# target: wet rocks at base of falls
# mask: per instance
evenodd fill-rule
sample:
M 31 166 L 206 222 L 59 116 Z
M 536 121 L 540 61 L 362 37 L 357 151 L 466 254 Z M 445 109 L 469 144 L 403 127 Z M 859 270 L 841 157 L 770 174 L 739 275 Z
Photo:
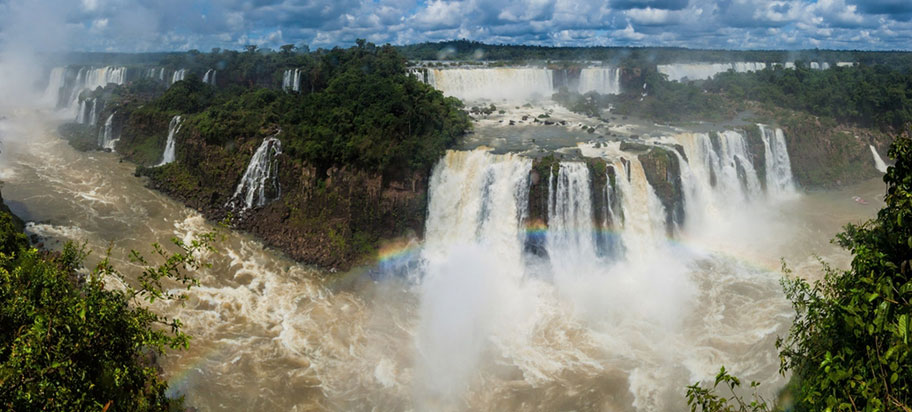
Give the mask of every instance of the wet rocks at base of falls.
M 684 198 L 678 158 L 672 153 L 672 149 L 653 146 L 649 151 L 638 156 L 646 176 L 647 180 L 654 190 L 665 209 L 666 215 L 666 231 L 670 237 L 673 233 L 675 227 L 679 227 L 684 224 L 685 215 L 684 210 Z

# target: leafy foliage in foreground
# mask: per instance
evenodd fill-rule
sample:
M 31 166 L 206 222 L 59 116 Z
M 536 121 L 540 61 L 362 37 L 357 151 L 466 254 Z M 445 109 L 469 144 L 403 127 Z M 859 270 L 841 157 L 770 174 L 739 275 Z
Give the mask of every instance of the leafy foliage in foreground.
M 897 138 L 889 153 L 896 162 L 883 178 L 887 186 L 884 206 L 875 218 L 861 225 L 848 224 L 835 241 L 852 252 L 854 257 L 849 271 L 838 271 L 826 266 L 824 279 L 811 283 L 800 278 L 784 279 L 782 283 L 787 297 L 792 302 L 797 314 L 788 337 L 777 342 L 780 351 L 781 371 L 794 373 L 790 389 L 795 397 L 795 411 L 912 411 L 912 295 L 912 138 Z M 745 404 L 735 395 L 737 406 L 709 390 L 695 384 L 688 388 L 688 400 L 692 411 L 756 411 L 761 404 Z M 738 383 L 737 378 L 728 377 L 723 367 L 720 380 L 730 384 Z
M 712 389 L 704 388 L 697 383 L 687 387 L 687 399 L 690 406 L 691 412 L 701 411 L 732 412 L 744 411 L 749 412 L 766 412 L 771 411 L 765 399 L 755 392 L 750 402 L 745 401 L 742 396 L 737 393 L 741 386 L 740 379 L 731 375 L 722 367 L 716 377 Z M 715 393 L 720 384 L 728 388 L 731 396 L 727 398 Z M 750 387 L 755 390 L 761 383 L 758 382 L 751 382 Z
M 908 410 L 912 405 L 912 288 L 912 166 L 912 138 L 897 138 L 891 148 L 890 155 L 896 162 L 883 178 L 887 188 L 884 207 L 875 218 L 861 225 L 848 224 L 835 242 L 854 253 L 851 270 L 843 272 L 827 268 L 824 280 L 811 283 L 801 279 L 783 280 L 787 297 L 792 301 L 798 315 L 787 339 L 779 341 L 782 370 L 790 370 L 801 379 L 797 403 L 809 410 L 829 409 L 838 410 Z
M 166 261 L 160 265 L 152 265 L 134 253 L 137 261 L 144 269 L 135 288 L 104 259 L 89 275 L 81 276 L 78 270 L 87 253 L 82 248 L 69 244 L 59 253 L 42 252 L 29 247 L 24 237 L 10 232 L 10 225 L 4 225 L 2 236 L 5 240 L 0 251 L 0 409 L 15 411 L 81 411 L 94 410 L 117 411 L 151 411 L 174 410 L 181 402 L 165 397 L 166 383 L 161 377 L 154 362 L 155 355 L 169 348 L 186 348 L 190 338 L 182 332 L 180 320 L 162 316 L 143 306 L 146 301 L 181 298 L 166 291 L 166 285 L 190 287 L 198 282 L 187 273 L 204 265 L 193 254 L 209 247 L 214 235 L 210 233 L 188 244 L 173 240 L 180 251 L 172 255 L 156 244 L 156 253 Z M 109 287 L 106 283 L 113 282 L 124 286 Z

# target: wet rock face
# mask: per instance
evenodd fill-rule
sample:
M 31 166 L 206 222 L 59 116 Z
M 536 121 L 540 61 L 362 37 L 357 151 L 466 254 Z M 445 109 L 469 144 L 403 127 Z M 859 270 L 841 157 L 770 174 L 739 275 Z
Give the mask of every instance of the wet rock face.
M 681 226 L 684 222 L 685 217 L 684 210 L 684 199 L 678 159 L 669 149 L 658 147 L 653 147 L 646 153 L 638 156 L 644 170 L 647 180 L 654 190 L 666 210 L 666 229 L 669 235 L 672 235 L 676 226 Z
M 423 233 L 427 204 L 427 176 L 421 171 L 404 172 L 391 179 L 378 174 L 343 168 L 333 168 L 321 171 L 310 165 L 298 163 L 285 155 L 277 155 L 277 167 L 281 196 L 263 205 L 246 210 L 242 213 L 232 213 L 231 225 L 261 238 L 265 244 L 281 250 L 294 260 L 330 269 L 345 270 L 373 258 L 380 240 L 402 237 L 415 237 Z M 204 214 L 208 219 L 219 221 L 229 216 L 230 209 L 224 206 L 232 196 L 246 166 L 262 139 L 237 139 L 226 147 L 207 144 L 191 126 L 177 149 L 179 161 L 160 167 L 140 169 L 150 180 L 149 185 L 179 200 Z
M 744 130 L 744 135 L 748 145 L 748 150 L 751 156 L 751 162 L 762 187 L 766 191 L 766 163 L 765 154 L 766 150 L 761 135 L 762 132 L 758 125 L 751 125 Z
M 552 177 L 557 175 L 561 161 L 552 154 L 547 156 L 533 160 L 533 165 L 530 173 L 529 206 L 525 224 L 527 228 L 533 228 L 527 236 L 525 246 L 526 251 L 543 257 L 547 257 L 546 239 L 540 230 L 549 227 L 549 198 L 554 195 L 551 188 Z M 593 215 L 593 227 L 598 228 L 603 232 L 620 227 L 621 222 L 612 221 L 612 215 L 608 212 L 609 208 L 615 211 L 616 219 L 623 219 L 619 198 L 614 190 L 609 195 L 609 188 L 615 188 L 615 170 L 604 159 L 598 158 L 575 157 L 577 162 L 582 161 L 589 170 L 589 182 Z M 607 241 L 599 238 L 598 242 Z

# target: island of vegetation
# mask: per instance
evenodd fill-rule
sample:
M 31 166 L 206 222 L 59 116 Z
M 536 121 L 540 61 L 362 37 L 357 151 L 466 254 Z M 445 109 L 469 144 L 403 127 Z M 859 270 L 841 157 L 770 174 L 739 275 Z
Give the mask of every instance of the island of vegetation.
M 106 99 L 101 119 L 113 114 L 112 124 L 120 136 L 115 148 L 124 158 L 140 165 L 137 173 L 149 177 L 151 186 L 181 200 L 214 220 L 230 218 L 235 227 L 248 231 L 300 261 L 343 270 L 374 256 L 382 240 L 418 236 L 423 230 L 427 199 L 427 182 L 432 166 L 470 127 L 469 118 L 458 99 L 450 98 L 406 73 L 406 59 L 393 48 L 360 41 L 354 48 L 311 51 L 286 47 L 280 52 L 260 52 L 253 46 L 243 52 L 218 51 L 169 56 L 162 62 L 170 67 L 186 67 L 198 73 L 167 87 L 148 79 L 96 90 L 91 96 Z M 256 208 L 228 207 L 251 158 L 264 139 L 275 136 L 282 144 L 275 169 L 281 197 Z M 78 148 L 98 148 L 95 127 L 70 124 L 62 130 Z M 176 141 L 175 162 L 160 165 L 171 119 L 180 115 L 182 122 Z M 300 92 L 279 89 L 284 70 L 296 70 L 301 74 Z M 219 67 L 217 87 L 200 81 L 205 67 Z

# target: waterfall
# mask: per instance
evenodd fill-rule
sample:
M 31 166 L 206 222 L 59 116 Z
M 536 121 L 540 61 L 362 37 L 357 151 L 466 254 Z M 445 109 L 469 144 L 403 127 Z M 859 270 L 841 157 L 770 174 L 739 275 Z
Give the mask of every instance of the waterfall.
M 780 197 L 794 194 L 795 190 L 788 151 L 783 131 L 778 128 L 774 129 L 770 129 L 764 125 L 758 124 L 760 129 L 765 151 L 765 162 L 767 190 L 768 194 L 773 197 Z
M 873 145 L 868 145 L 871 151 L 874 159 L 875 168 L 882 173 L 886 173 L 888 167 L 877 151 Z
M 301 73 L 302 73 L 300 69 L 290 69 L 284 71 L 283 76 L 283 80 L 282 89 L 285 91 L 291 91 L 298 92 L 300 91 L 301 77 Z
M 617 212 L 621 211 L 614 206 L 620 199 L 620 194 L 616 184 L 612 185 L 610 174 L 608 172 L 608 168 L 612 169 L 615 175 L 615 179 L 619 179 L 618 171 L 611 165 L 607 165 L 605 178 L 606 182 L 602 190 L 601 196 L 603 205 L 600 211 L 596 212 L 600 214 L 600 226 L 596 232 L 597 252 L 599 256 L 620 257 L 623 251 L 623 246 L 618 238 L 612 235 L 623 226 L 623 216 Z
M 640 263 L 647 261 L 650 255 L 661 247 L 665 236 L 665 210 L 655 192 L 648 182 L 641 164 L 637 158 L 633 157 L 630 161 L 615 160 L 613 166 L 618 172 L 616 182 L 620 193 L 622 212 L 624 216 L 624 221 L 621 232 L 621 238 L 625 251 L 625 258 L 629 261 Z
M 171 84 L 173 84 L 179 81 L 185 80 L 186 75 L 187 71 L 186 69 L 177 69 L 172 75 Z
M 596 261 L 596 229 L 593 224 L 592 200 L 589 171 L 586 163 L 573 162 L 560 164 L 556 179 L 550 179 L 550 197 L 548 214 L 547 251 L 557 272 L 564 272 L 578 261 Z
M 214 86 L 216 85 L 216 75 L 217 71 L 213 69 L 210 69 L 205 73 L 202 82 Z
M 111 113 L 107 118 L 104 124 L 103 128 L 99 134 L 98 146 L 104 149 L 109 149 L 113 150 L 117 139 L 113 139 L 113 120 L 115 113 Z
M 281 194 L 280 186 L 278 180 L 278 157 L 281 153 L 281 141 L 274 136 L 265 139 L 258 148 L 252 157 L 231 199 L 226 203 L 226 207 L 234 209 L 239 203 L 242 211 L 255 207 L 263 207 L 267 202 L 278 198 Z
M 156 166 L 162 166 L 171 163 L 175 160 L 175 139 L 176 135 L 180 130 L 182 123 L 182 117 L 179 115 L 173 117 L 169 124 L 169 128 L 166 146 L 163 155 L 162 161 Z
M 44 94 L 44 101 L 56 108 L 68 108 L 75 109 L 81 105 L 80 97 L 84 91 L 93 91 L 99 87 L 104 87 L 110 84 L 121 85 L 125 83 L 127 68 L 123 67 L 108 66 L 99 68 L 70 66 L 53 68 L 50 74 L 49 82 Z M 83 117 L 88 121 L 88 115 Z
M 91 109 L 88 120 L 89 125 L 95 126 L 96 122 L 96 117 L 98 100 L 97 98 L 93 98 L 92 100 Z
M 100 99 L 96 98 L 92 98 L 90 99 L 83 99 L 79 100 L 75 121 L 79 124 L 85 124 L 94 126 L 97 122 L 97 114 L 99 110 L 98 104 Z
M 755 169 L 753 165 L 746 140 L 742 134 L 734 131 L 724 131 L 713 136 L 703 133 L 686 133 L 675 136 L 676 140 L 683 146 L 689 162 L 689 166 L 693 173 L 698 185 L 703 185 L 701 192 L 711 194 L 720 198 L 720 202 L 745 201 L 759 197 L 763 192 Z
M 85 124 L 87 105 L 86 100 L 79 100 L 79 105 L 77 110 L 76 123 L 81 124 Z
M 489 99 L 504 99 L 511 100 L 530 99 L 536 96 L 550 97 L 553 93 L 553 71 L 543 68 L 480 68 L 476 69 L 428 69 L 428 83 L 445 94 L 466 100 Z
M 594 67 L 592 68 L 585 68 L 581 69 L 578 92 L 582 94 L 589 92 L 596 92 L 600 94 L 620 94 L 620 76 L 621 72 L 620 68 L 606 68 Z
M 449 151 L 435 168 L 430 183 L 428 214 L 424 255 L 426 259 L 443 260 L 453 244 L 481 244 L 494 249 L 505 261 L 515 276 L 519 276 L 524 237 L 522 222 L 528 206 L 529 174 L 532 163 L 530 159 L 511 154 L 503 155 L 494 155 L 482 150 L 470 151 Z
M 57 107 L 60 103 L 60 96 L 65 86 L 67 71 L 65 67 L 57 67 L 52 69 L 49 78 L 49 82 L 44 94 L 44 100 L 49 106 Z
M 734 63 L 677 63 L 673 64 L 657 65 L 658 72 L 667 75 L 669 81 L 678 81 L 689 80 L 689 81 L 710 79 L 717 74 L 733 70 L 736 72 L 750 72 L 762 70 L 767 67 L 766 63 L 758 62 L 736 62 Z

